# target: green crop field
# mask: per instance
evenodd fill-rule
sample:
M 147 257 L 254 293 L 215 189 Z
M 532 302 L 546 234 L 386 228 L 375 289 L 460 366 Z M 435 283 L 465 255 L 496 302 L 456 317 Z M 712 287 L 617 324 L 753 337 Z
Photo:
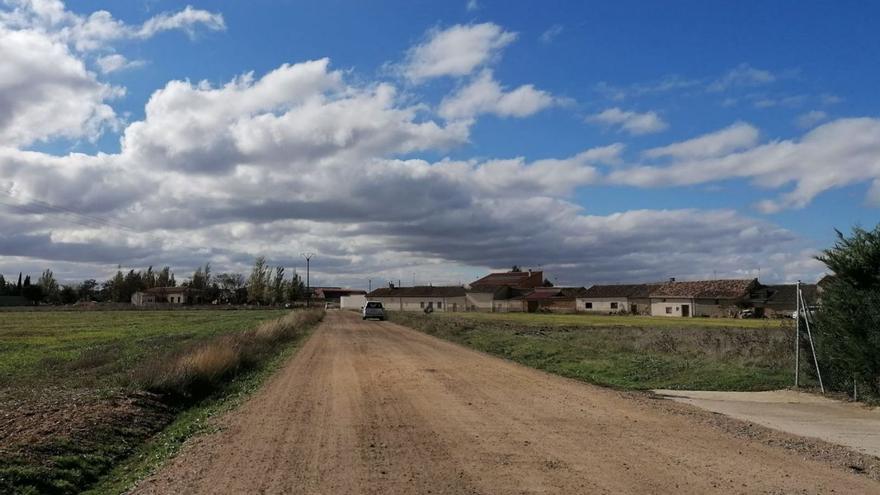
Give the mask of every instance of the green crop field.
M 124 385 L 129 370 L 148 357 L 172 351 L 216 335 L 239 331 L 254 327 L 258 322 L 282 316 L 286 311 L 274 310 L 176 310 L 172 311 L 77 311 L 0 312 L 0 390 L 33 389 L 48 386 L 64 388 L 83 388 L 114 387 Z
M 766 390 L 783 388 L 791 384 L 793 372 L 793 330 L 789 321 L 716 319 L 581 315 L 472 313 L 436 313 L 430 314 L 392 312 L 391 320 L 448 340 L 536 368 L 600 385 L 623 389 L 641 390 L 661 388 L 705 390 Z
M 203 431 L 209 415 L 239 401 L 266 377 L 322 317 L 324 313 L 281 310 L 208 310 L 134 311 L 0 311 L 0 408 L 4 413 L 0 431 L 0 493 L 68 495 L 78 493 L 100 481 L 102 494 L 124 492 L 131 483 L 173 454 L 188 437 Z M 122 461 L 126 468 L 106 474 Z

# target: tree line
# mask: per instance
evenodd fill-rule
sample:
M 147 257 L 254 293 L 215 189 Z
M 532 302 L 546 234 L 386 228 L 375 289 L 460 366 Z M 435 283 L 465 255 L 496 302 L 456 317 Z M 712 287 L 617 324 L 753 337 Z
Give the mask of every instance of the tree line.
M 296 302 L 306 298 L 306 288 L 300 276 L 295 273 L 288 277 L 285 273 L 285 267 L 271 267 L 265 257 L 257 257 L 249 276 L 233 272 L 213 274 L 210 263 L 198 267 L 189 278 L 178 285 L 175 275 L 167 265 L 156 271 L 152 266 L 142 270 L 131 269 L 126 272 L 119 268 L 114 276 L 102 282 L 92 279 L 85 280 L 79 283 L 60 284 L 51 269 L 46 269 L 35 282 L 30 275 L 19 273 L 17 280 L 8 280 L 0 273 L 0 297 L 17 296 L 32 304 L 73 304 L 79 302 L 105 302 L 128 303 L 135 293 L 157 288 L 186 287 L 198 291 L 201 300 L 208 303 L 276 305 Z

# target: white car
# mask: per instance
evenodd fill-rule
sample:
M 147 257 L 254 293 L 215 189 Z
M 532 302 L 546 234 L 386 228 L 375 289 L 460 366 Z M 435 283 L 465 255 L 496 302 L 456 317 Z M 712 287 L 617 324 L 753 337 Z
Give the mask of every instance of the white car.
M 368 301 L 363 307 L 362 312 L 362 319 L 366 320 L 369 318 L 373 318 L 377 319 L 381 321 L 386 319 L 386 314 L 383 306 L 381 302 L 372 301 Z

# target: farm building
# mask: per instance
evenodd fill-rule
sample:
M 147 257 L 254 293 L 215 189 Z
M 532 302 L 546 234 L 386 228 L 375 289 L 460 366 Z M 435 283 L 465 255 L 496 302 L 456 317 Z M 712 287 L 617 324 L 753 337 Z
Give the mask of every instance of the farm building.
M 397 287 L 393 286 L 376 289 L 366 295 L 367 300 L 382 302 L 385 308 L 389 310 L 410 311 L 423 311 L 429 308 L 433 311 L 441 311 L 448 312 L 465 311 L 467 307 L 466 289 L 461 286 L 427 286 Z
M 132 304 L 136 306 L 144 306 L 156 304 L 171 304 L 175 305 L 198 304 L 202 303 L 202 291 L 185 287 L 158 287 L 148 289 L 144 291 L 133 293 L 131 300 Z
M 543 276 L 543 271 L 529 271 L 520 271 L 500 272 L 492 273 L 469 284 L 470 289 L 477 289 L 481 290 L 492 289 L 496 289 L 502 287 L 508 287 L 516 289 L 529 289 L 543 286 L 544 281 Z
M 760 287 L 756 279 L 736 280 L 674 281 L 664 283 L 653 289 L 650 294 L 651 308 L 651 315 L 658 316 L 688 317 L 699 316 L 736 316 L 739 310 L 744 307 L 751 306 L 750 296 L 753 291 Z
M 544 284 L 543 271 L 533 271 L 529 270 L 492 273 L 469 284 L 467 291 L 467 309 L 473 311 L 508 312 L 521 312 L 527 310 L 521 297 Z
M 576 300 L 586 294 L 586 289 L 582 287 L 539 287 L 518 298 L 522 301 L 523 309 L 528 312 L 576 312 Z
M 761 286 L 754 291 L 751 296 L 751 302 L 755 309 L 756 316 L 763 317 L 789 317 L 797 310 L 797 286 L 793 284 L 785 284 L 783 285 L 773 285 Z M 801 288 L 806 304 L 810 305 L 817 303 L 819 292 L 818 284 L 801 284 Z
M 615 285 L 595 285 L 585 290 L 583 294 L 577 298 L 576 307 L 577 312 L 586 312 L 608 314 L 617 313 L 650 314 L 651 304 L 650 295 L 653 290 L 657 288 L 662 284 L 619 284 Z
M 340 298 L 340 309 L 361 309 L 366 303 L 366 293 L 360 294 L 342 295 Z
M 312 287 L 313 301 L 317 302 L 332 303 L 341 303 L 341 297 L 345 296 L 360 295 L 365 295 L 366 291 L 362 290 L 337 287 Z

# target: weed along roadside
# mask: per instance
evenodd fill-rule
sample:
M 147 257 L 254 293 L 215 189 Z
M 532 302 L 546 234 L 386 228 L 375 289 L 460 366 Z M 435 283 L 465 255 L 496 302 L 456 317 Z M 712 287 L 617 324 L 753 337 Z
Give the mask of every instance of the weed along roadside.
M 9 407 L 0 426 L 0 493 L 20 494 L 31 493 L 65 494 L 80 493 L 120 493 L 173 455 L 186 439 L 204 430 L 210 416 L 236 406 L 261 384 L 284 359 L 290 355 L 323 317 L 323 310 L 289 312 L 281 317 L 249 325 L 245 330 L 231 331 L 201 339 L 127 363 L 123 387 L 98 389 L 41 389 L 39 398 L 3 391 L 0 400 Z
M 469 315 L 426 315 L 415 313 L 392 312 L 391 321 L 491 354 L 542 370 L 604 386 L 628 390 L 671 389 L 742 391 L 769 390 L 787 387 L 791 380 L 793 335 L 790 329 L 781 325 L 762 328 L 738 328 L 730 326 L 698 326 L 698 321 L 688 321 L 688 326 L 653 328 L 649 320 L 639 321 L 639 325 L 619 326 L 598 326 L 595 318 L 584 319 L 585 325 L 577 325 L 577 317 L 568 318 L 562 325 L 549 315 L 501 315 L 481 314 L 477 319 Z

